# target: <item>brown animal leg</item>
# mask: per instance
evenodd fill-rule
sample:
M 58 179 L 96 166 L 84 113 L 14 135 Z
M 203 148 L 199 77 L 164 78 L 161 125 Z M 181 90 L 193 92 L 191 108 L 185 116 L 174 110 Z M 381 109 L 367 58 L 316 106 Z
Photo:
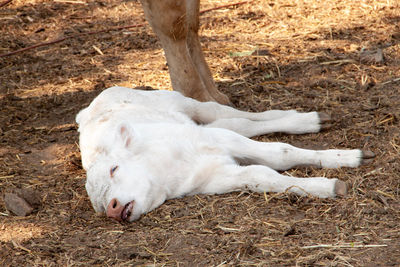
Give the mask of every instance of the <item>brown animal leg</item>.
M 186 20 L 188 32 L 186 38 L 187 48 L 192 60 L 197 68 L 197 70 L 205 87 L 213 98 L 218 102 L 224 104 L 231 104 L 229 98 L 225 95 L 220 92 L 217 88 L 212 77 L 212 74 L 206 62 L 203 54 L 201 45 L 198 34 L 199 24 L 199 12 L 200 0 L 186 0 L 187 7 L 186 5 L 187 18 Z
M 165 53 L 169 69 L 173 89 L 181 92 L 186 96 L 194 98 L 201 101 L 216 101 L 222 104 L 230 104 L 228 97 L 218 91 L 214 82 L 212 76 L 201 49 L 201 45 L 197 34 L 199 22 L 199 0 L 141 0 L 146 18 L 150 24 L 153 30 L 159 38 Z

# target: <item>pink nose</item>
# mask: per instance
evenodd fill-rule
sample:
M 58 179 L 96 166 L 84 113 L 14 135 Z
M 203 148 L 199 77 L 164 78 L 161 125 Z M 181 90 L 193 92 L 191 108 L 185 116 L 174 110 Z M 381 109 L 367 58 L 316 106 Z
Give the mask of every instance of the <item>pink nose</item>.
M 122 221 L 121 214 L 124 208 L 124 206 L 115 198 L 113 198 L 109 203 L 107 207 L 106 213 L 107 217 L 112 218 L 118 221 Z

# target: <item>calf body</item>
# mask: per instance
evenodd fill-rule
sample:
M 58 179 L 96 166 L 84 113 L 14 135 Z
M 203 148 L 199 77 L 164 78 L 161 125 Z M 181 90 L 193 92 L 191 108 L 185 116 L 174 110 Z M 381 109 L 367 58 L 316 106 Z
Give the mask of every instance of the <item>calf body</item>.
M 159 206 L 167 199 L 202 193 L 207 194 L 217 194 L 246 189 L 258 192 L 282 192 L 287 191 L 302 195 L 309 194 L 323 198 L 346 194 L 345 183 L 336 179 L 330 179 L 322 177 L 310 178 L 297 178 L 283 175 L 275 170 L 284 170 L 300 165 L 311 165 L 330 168 L 346 167 L 357 167 L 364 161 L 373 156 L 372 152 L 357 150 L 324 150 L 316 151 L 297 148 L 283 143 L 268 143 L 254 141 L 246 137 L 275 132 L 281 132 L 297 134 L 318 132 L 328 120 L 326 115 L 315 112 L 305 113 L 275 110 L 258 113 L 244 112 L 212 102 L 201 102 L 185 97 L 178 92 L 164 91 L 143 91 L 119 87 L 112 87 L 102 92 L 90 105 L 79 113 L 76 119 L 79 125 L 82 164 L 87 173 L 86 189 L 95 210 L 118 220 L 133 221 L 145 213 Z

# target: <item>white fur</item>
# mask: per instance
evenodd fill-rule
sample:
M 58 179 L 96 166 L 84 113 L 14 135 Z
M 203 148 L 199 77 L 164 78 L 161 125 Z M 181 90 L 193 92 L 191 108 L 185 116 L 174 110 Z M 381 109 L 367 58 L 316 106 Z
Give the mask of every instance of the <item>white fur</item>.
M 248 188 L 258 192 L 281 192 L 288 191 L 303 195 L 308 193 L 318 197 L 335 197 L 335 184 L 338 179 L 316 178 L 296 178 L 283 175 L 274 170 L 285 170 L 298 165 L 313 165 L 321 167 L 335 168 L 343 166 L 354 167 L 358 166 L 362 159 L 362 152 L 358 150 L 332 150 L 316 151 L 297 148 L 283 143 L 268 143 L 258 142 L 245 138 L 271 132 L 301 133 L 316 132 L 320 130 L 320 120 L 317 112 L 301 113 L 294 111 L 268 111 L 260 113 L 245 112 L 211 102 L 204 103 L 182 96 L 179 92 L 161 91 L 142 91 L 119 87 L 112 87 L 102 92 L 90 105 L 78 114 L 76 120 L 79 125 L 81 154 L 83 166 L 87 173 L 86 189 L 95 210 L 103 213 L 112 199 L 117 199 L 122 205 L 134 201 L 133 211 L 127 220 L 132 221 L 160 205 L 167 199 L 200 193 L 217 194 Z M 244 167 L 237 162 L 249 164 Z M 117 166 L 115 172 L 110 171 Z

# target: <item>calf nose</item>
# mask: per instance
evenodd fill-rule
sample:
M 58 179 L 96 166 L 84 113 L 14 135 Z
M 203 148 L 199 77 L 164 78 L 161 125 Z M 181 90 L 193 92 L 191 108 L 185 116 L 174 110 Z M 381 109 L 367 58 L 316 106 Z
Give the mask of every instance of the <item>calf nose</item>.
M 107 207 L 106 213 L 107 217 L 112 218 L 118 221 L 120 221 L 122 220 L 121 215 L 122 211 L 124 208 L 124 206 L 115 198 L 113 198 L 109 203 Z

